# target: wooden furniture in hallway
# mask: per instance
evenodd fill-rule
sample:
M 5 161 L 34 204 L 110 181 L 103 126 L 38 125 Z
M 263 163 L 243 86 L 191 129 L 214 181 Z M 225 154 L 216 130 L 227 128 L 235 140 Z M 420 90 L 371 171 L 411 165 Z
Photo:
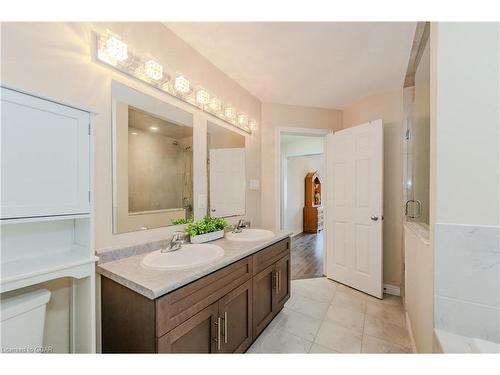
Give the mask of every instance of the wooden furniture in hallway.
M 321 180 L 317 171 L 306 174 L 305 180 L 305 204 L 303 210 L 303 231 L 307 233 L 317 233 L 323 229 L 323 220 L 324 222 L 323 208 L 321 204 Z

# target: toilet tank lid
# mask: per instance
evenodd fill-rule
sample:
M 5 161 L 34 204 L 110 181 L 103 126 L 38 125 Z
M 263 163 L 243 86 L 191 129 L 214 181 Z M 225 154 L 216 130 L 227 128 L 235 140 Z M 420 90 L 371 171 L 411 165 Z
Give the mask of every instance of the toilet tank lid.
M 29 311 L 47 303 L 50 299 L 50 292 L 45 289 L 38 289 L 40 290 L 31 291 L 26 293 L 10 296 L 2 296 L 0 304 L 1 306 L 1 321 L 9 319 L 13 317 Z

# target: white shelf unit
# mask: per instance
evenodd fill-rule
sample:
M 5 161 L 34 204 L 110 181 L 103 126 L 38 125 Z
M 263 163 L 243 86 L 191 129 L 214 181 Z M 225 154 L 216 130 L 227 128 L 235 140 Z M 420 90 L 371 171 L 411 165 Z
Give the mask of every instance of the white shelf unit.
M 70 353 L 95 353 L 95 265 L 93 205 L 93 113 L 80 107 L 65 104 L 2 85 L 1 92 L 2 117 L 1 122 L 2 131 L 1 172 L 2 182 L 1 215 L 0 292 L 5 293 L 61 278 L 71 278 L 70 319 Z

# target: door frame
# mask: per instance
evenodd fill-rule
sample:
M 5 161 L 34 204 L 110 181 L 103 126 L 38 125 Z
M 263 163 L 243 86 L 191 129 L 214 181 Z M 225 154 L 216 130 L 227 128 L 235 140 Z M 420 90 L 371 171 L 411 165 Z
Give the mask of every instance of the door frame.
M 323 152 L 325 163 L 326 161 L 328 152 L 326 135 L 334 132 L 334 129 L 309 128 L 291 127 L 277 127 L 275 130 L 275 169 L 278 173 L 275 174 L 275 227 L 278 230 L 283 230 L 282 215 L 282 182 L 284 174 L 283 165 L 281 158 L 281 136 L 285 134 L 300 135 L 304 136 L 319 137 L 323 137 Z M 326 275 L 326 262 L 327 236 L 326 234 L 328 229 L 326 225 L 325 225 L 323 231 L 323 274 Z M 323 179 L 323 188 L 325 192 L 328 187 L 327 184 L 327 168 L 325 168 Z M 325 207 L 327 202 L 325 193 L 322 198 L 322 201 Z M 328 213 L 325 209 L 325 223 Z

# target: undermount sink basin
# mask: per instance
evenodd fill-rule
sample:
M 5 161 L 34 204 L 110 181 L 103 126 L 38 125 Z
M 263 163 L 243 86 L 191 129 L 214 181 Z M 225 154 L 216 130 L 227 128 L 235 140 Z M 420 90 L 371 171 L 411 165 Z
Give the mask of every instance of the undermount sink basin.
M 275 234 L 271 231 L 262 229 L 252 229 L 243 229 L 241 233 L 236 233 L 230 232 L 226 233 L 226 239 L 234 241 L 259 241 L 268 239 L 272 238 Z
M 187 244 L 182 246 L 180 250 L 164 253 L 159 250 L 151 253 L 144 257 L 141 264 L 146 268 L 156 270 L 181 270 L 200 266 L 216 260 L 222 257 L 225 251 L 219 246 L 210 244 Z

